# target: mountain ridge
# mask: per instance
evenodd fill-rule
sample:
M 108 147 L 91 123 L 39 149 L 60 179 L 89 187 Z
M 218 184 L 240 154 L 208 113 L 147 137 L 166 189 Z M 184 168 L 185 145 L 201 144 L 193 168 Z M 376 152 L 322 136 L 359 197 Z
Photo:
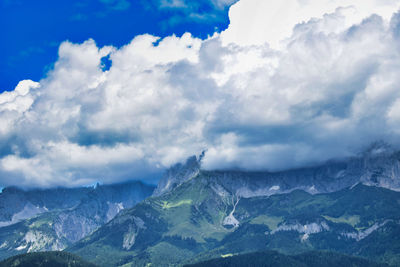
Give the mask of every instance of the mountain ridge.
M 55 250 L 61 250 L 91 233 L 96 229 L 110 220 L 120 211 L 126 208 L 129 208 L 152 194 L 154 186 L 147 185 L 139 181 L 133 181 L 124 183 L 109 185 L 99 185 L 95 187 L 86 188 L 70 189 L 59 188 L 53 189 L 25 191 L 18 189 L 12 187 L 11 192 L 16 193 L 23 192 L 34 196 L 36 206 L 40 204 L 41 212 L 32 214 L 29 218 L 24 218 L 17 222 L 1 227 L 0 228 L 0 258 L 3 258 L 18 254 L 29 252 Z M 53 203 L 52 209 L 44 209 L 46 201 L 50 202 L 53 196 L 60 202 L 64 201 L 69 205 L 57 205 Z M 70 190 L 75 190 L 72 192 L 78 192 L 77 197 L 71 194 L 72 202 L 68 195 L 57 195 L 57 192 L 70 192 Z M 20 199 L 27 201 L 25 207 L 34 204 L 30 204 L 29 199 L 22 195 Z M 7 189 L 3 192 L 7 195 L 10 189 Z M 46 195 L 47 191 L 51 194 Z M 5 195 L 0 195 L 0 198 Z
M 239 247 L 244 251 L 250 248 L 261 249 L 266 236 L 272 240 L 267 248 L 289 253 L 301 252 L 309 246 L 316 249 L 338 249 L 335 244 L 339 243 L 355 254 L 354 247 L 360 246 L 360 251 L 369 249 L 368 237 L 380 233 L 379 237 L 391 252 L 382 258 L 383 261 L 400 263 L 392 244 L 388 243 L 384 231 L 395 233 L 399 231 L 400 215 L 396 217 L 399 210 L 400 200 L 398 196 L 400 189 L 400 152 L 377 146 L 358 156 L 344 160 L 331 160 L 321 165 L 277 172 L 257 172 L 224 170 L 214 171 L 201 169 L 201 161 L 205 154 L 190 157 L 186 162 L 173 165 L 160 180 L 156 190 L 152 186 L 143 197 L 135 198 L 127 183 L 86 188 L 78 203 L 73 201 L 61 209 L 43 210 L 46 205 L 33 206 L 33 217 L 8 226 L 0 227 L 0 256 L 4 257 L 23 252 L 66 249 L 84 256 L 90 255 L 95 258 L 96 263 L 110 265 L 159 263 L 163 257 L 171 264 L 184 264 L 183 259 L 200 257 L 206 259 L 217 254 L 228 254 Z M 381 202 L 372 203 L 371 196 L 384 200 L 387 207 L 382 206 L 381 210 L 374 208 L 365 212 L 371 216 L 366 218 L 358 206 L 375 207 Z M 4 192 L 9 197 L 19 192 L 17 188 L 6 188 Z M 303 211 L 303 215 L 284 203 L 297 199 L 292 205 Z M 335 201 L 342 201 L 341 205 L 349 207 L 350 213 L 334 205 Z M 271 204 L 275 198 L 283 201 L 278 208 Z M 246 235 L 254 235 L 254 240 L 246 239 Z M 350 194 L 356 194 L 360 200 L 352 198 Z M 281 251 L 283 244 L 289 244 L 285 250 Z M 48 203 L 34 198 L 36 203 Z M 390 216 L 388 206 L 396 216 Z M 321 207 L 325 208 L 328 212 L 322 212 Z M 131 200 L 122 201 L 124 197 Z M 335 246 L 327 246 L 326 242 Z
M 334 192 L 361 183 L 367 185 L 372 185 L 381 187 L 396 191 L 400 191 L 400 152 L 393 149 L 385 144 L 378 143 L 373 145 L 367 150 L 357 156 L 339 160 L 331 160 L 319 165 L 274 172 L 265 171 L 217 170 L 202 170 L 201 163 L 204 153 L 197 157 L 193 156 L 188 159 L 185 164 L 178 163 L 169 169 L 160 181 L 153 196 L 158 196 L 169 191 L 202 172 L 210 173 L 220 180 L 224 180 L 224 185 L 231 188 L 236 187 L 237 193 L 243 197 L 247 197 L 267 195 L 271 195 L 279 193 L 287 193 L 298 188 L 312 194 Z
M 287 193 L 262 196 L 242 197 L 220 184 L 210 172 L 201 172 L 195 177 L 190 179 L 161 196 L 148 198 L 131 209 L 123 211 L 112 220 L 87 237 L 66 249 L 83 257 L 96 258 L 95 263 L 105 266 L 145 266 L 150 263 L 160 266 L 179 265 L 184 264 L 186 259 L 197 259 L 202 260 L 232 253 L 248 252 L 265 249 L 273 249 L 290 254 L 302 252 L 312 249 L 345 252 L 358 256 L 377 257 L 381 260 L 389 263 L 400 264 L 397 245 L 400 241 L 386 237 L 396 235 L 400 230 L 400 193 L 383 188 L 361 184 L 335 192 L 316 194 L 311 194 L 299 189 Z M 386 250 L 383 255 L 373 251 Z

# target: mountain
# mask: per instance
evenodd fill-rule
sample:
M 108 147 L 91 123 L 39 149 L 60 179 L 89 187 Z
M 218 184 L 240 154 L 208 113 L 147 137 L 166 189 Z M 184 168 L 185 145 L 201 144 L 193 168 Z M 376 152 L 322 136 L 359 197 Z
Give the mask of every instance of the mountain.
M 34 253 L 31 253 L 15 256 L 0 262 L 0 267 L 54 267 L 97 267 L 92 263 L 88 262 L 77 256 L 69 253 L 63 252 L 38 252 Z
M 54 210 L 71 208 L 79 204 L 81 199 L 85 197 L 92 189 L 87 187 L 77 188 L 65 188 L 45 189 L 25 190 L 15 187 L 5 187 L 0 194 L 0 227 L 2 227 L 14 224 L 22 220 L 30 218 L 38 214 Z
M 270 249 L 289 254 L 296 254 L 314 250 L 327 250 L 374 259 L 395 266 L 400 264 L 400 191 L 400 157 L 400 153 L 382 144 L 376 144 L 359 156 L 341 160 L 333 160 L 321 165 L 277 172 L 250 172 L 235 170 L 206 171 L 200 167 L 204 153 L 197 157 L 191 157 L 184 163 L 173 166 L 164 175 L 156 188 L 137 182 L 99 186 L 93 188 L 32 190 L 26 191 L 16 188 L 6 188 L 0 195 L 4 226 L 0 228 L 0 258 L 27 252 L 66 249 L 102 266 L 146 266 L 150 264 L 158 266 L 181 265 L 229 255 Z
M 306 182 L 305 173 L 327 173 L 333 168 L 320 167 L 299 171 L 299 176 L 294 175 L 295 171 L 284 172 L 300 179 L 291 179 L 293 188 L 278 194 L 262 194 L 255 190 L 257 184 L 277 184 L 280 180 L 268 181 L 269 174 L 248 173 L 226 172 L 202 171 L 164 194 L 149 198 L 130 209 L 124 210 L 112 220 L 88 236 L 66 249 L 103 266 L 146 266 L 150 264 L 157 266 L 179 265 L 234 254 L 270 249 L 289 254 L 295 254 L 315 250 L 330 250 L 348 254 L 370 258 L 396 266 L 400 266 L 400 192 L 361 183 L 337 191 L 326 193 L 311 193 L 295 188 L 308 188 L 300 183 Z M 308 176 L 312 183 L 332 179 L 332 176 L 325 177 L 321 176 Z M 289 184 L 281 182 L 282 188 L 289 188 Z M 354 166 L 354 162 L 347 165 L 333 165 L 336 166 Z M 333 191 L 332 187 L 325 187 L 325 191 Z M 376 176 L 378 182 L 386 177 Z M 273 174 L 277 177 L 286 177 L 282 174 Z M 335 168 L 333 174 L 342 169 Z M 352 179 L 359 181 L 360 177 Z M 359 166 L 358 173 L 362 173 Z
M 362 258 L 354 257 L 336 253 L 328 252 L 321 252 L 315 251 L 304 253 L 297 255 L 289 255 L 281 254 L 275 251 L 262 251 L 264 252 L 259 252 L 236 255 L 231 255 L 194 264 L 185 265 L 185 267 L 200 267 L 204 266 L 211 267 L 242 267 L 246 266 L 259 267 L 334 267 L 341 266 L 364 267 L 381 267 L 388 266 L 385 264 L 380 264 Z
M 25 216 L 19 217 L 19 221 L 0 228 L 0 258 L 28 252 L 54 250 L 61 250 L 89 234 L 99 227 L 112 219 L 122 209 L 129 208 L 152 194 L 154 187 L 137 181 L 127 183 L 110 185 L 99 185 L 92 187 L 69 189 L 62 188 L 26 191 L 15 188 L 7 188 L 0 194 L 0 198 L 4 204 L 4 210 L 8 211 L 15 210 L 12 218 L 16 218 L 16 214 L 22 214 L 16 207 L 9 208 L 6 204 L 14 198 L 24 205 Z M 36 212 L 28 212 L 32 209 Z M 21 219 L 29 216 L 27 219 Z
M 215 171 L 209 172 L 211 176 L 218 180 L 218 184 L 241 197 L 267 196 L 277 194 L 288 193 L 294 190 L 299 189 L 307 192 L 311 194 L 335 192 L 355 185 L 361 183 L 366 185 L 382 187 L 396 191 L 400 191 L 400 151 L 396 151 L 384 144 L 380 143 L 376 143 L 357 157 L 340 160 L 331 160 L 321 165 L 277 172 L 257 172 L 235 171 L 228 170 L 224 171 Z M 154 196 L 158 196 L 169 191 L 195 176 L 200 172 L 203 153 L 199 158 L 193 157 L 189 158 L 186 164 L 179 164 L 171 168 L 160 181 L 155 191 Z
M 170 191 L 174 188 L 178 186 L 188 180 L 196 176 L 200 171 L 201 165 L 201 161 L 204 156 L 204 152 L 203 151 L 199 157 L 193 156 L 188 158 L 184 164 L 180 163 L 175 164 L 175 165 L 168 169 L 158 183 L 157 187 L 154 191 L 153 196 L 158 196 Z

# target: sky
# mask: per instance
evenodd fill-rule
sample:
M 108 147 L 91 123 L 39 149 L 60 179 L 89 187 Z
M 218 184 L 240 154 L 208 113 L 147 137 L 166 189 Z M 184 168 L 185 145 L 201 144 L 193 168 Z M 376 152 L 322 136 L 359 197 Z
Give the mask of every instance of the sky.
M 2 40 L 0 44 L 0 50 L 4 52 L 0 64 L 0 92 L 13 90 L 20 80 L 27 79 L 38 80 L 44 77 L 57 59 L 57 51 L 60 44 L 67 40 L 77 43 L 85 41 L 89 38 L 94 39 L 99 46 L 110 45 L 119 47 L 129 42 L 134 36 L 147 33 L 163 37 L 175 34 L 180 36 L 189 30 L 193 36 L 204 38 L 213 33 L 224 29 L 228 26 L 228 8 L 236 0 L 199 0 L 195 1 L 181 0 L 60 0 L 56 1 L 44 0 L 0 0 L 0 20 Z
M 319 164 L 327 160 L 354 156 L 375 142 L 382 141 L 398 149 L 400 130 L 400 17 L 398 0 L 286 0 L 278 1 L 256 0 L 209 0 L 205 1 L 161 0 L 148 1 L 108 0 L 51 3 L 47 1 L 28 2 L 15 0 L 1 2 L 8 14 L 0 20 L 7 40 L 0 45 L 7 56 L 1 62 L 1 85 L 6 91 L 0 94 L 0 186 L 16 185 L 28 187 L 74 186 L 91 184 L 96 181 L 107 183 L 138 179 L 154 183 L 166 168 L 204 150 L 203 169 L 232 169 L 277 171 Z

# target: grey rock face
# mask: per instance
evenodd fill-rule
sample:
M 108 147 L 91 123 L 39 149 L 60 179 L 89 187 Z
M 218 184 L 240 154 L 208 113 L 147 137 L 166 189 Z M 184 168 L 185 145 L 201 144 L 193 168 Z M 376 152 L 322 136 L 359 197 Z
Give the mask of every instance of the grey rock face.
M 15 187 L 4 188 L 0 195 L 0 227 L 14 224 L 22 220 L 30 218 L 41 213 L 55 210 L 72 208 L 78 205 L 83 197 L 89 193 L 92 189 L 83 187 L 81 188 L 59 188 L 39 190 L 30 190 L 26 191 Z
M 154 192 L 152 196 L 158 196 L 170 191 L 174 188 L 178 186 L 188 180 L 194 177 L 198 174 L 200 170 L 201 160 L 204 155 L 204 151 L 199 157 L 193 156 L 187 159 L 186 163 L 184 164 L 179 163 L 168 169 L 164 175 L 160 180 L 157 187 Z
M 171 168 L 161 180 L 153 195 L 157 196 L 170 191 L 184 182 L 199 174 L 200 172 L 215 179 L 215 185 L 220 192 L 227 191 L 241 197 L 267 196 L 277 194 L 288 193 L 294 190 L 299 189 L 307 192 L 311 194 L 335 192 L 345 188 L 348 188 L 360 183 L 371 186 L 381 187 L 396 191 L 400 191 L 400 152 L 393 151 L 389 149 L 385 149 L 378 147 L 367 151 L 359 156 L 338 161 L 330 161 L 318 166 L 275 172 L 219 171 L 207 171 L 201 170 L 201 158 L 191 157 L 184 165 L 179 164 Z
M 134 182 L 114 185 L 99 186 L 87 195 L 78 206 L 72 209 L 59 212 L 54 223 L 54 229 L 56 229 L 57 235 L 64 238 L 73 243 L 84 237 L 92 232 L 100 226 L 111 220 L 117 213 L 126 208 L 131 208 L 137 203 L 151 195 L 154 189 L 153 186 L 146 185 L 140 182 Z
M 357 241 L 359 241 L 365 238 L 375 231 L 383 226 L 389 222 L 391 220 L 385 220 L 384 222 L 380 223 L 375 223 L 367 229 L 356 232 L 344 233 L 340 233 L 345 237 L 354 239 Z
M 5 190 L 6 199 L 17 199 L 27 206 L 12 216 L 15 222 L 17 217 L 22 219 L 22 215 L 30 218 L 0 228 L 0 258 L 4 258 L 16 254 L 28 252 L 52 250 L 60 250 L 77 241 L 83 238 L 112 219 L 120 211 L 126 208 L 130 208 L 139 202 L 151 195 L 154 190 L 154 186 L 148 185 L 136 181 L 121 184 L 107 185 L 100 185 L 94 188 L 70 189 L 81 194 L 72 194 L 69 199 L 68 194 L 62 195 L 57 198 L 54 192 L 68 192 L 69 189 L 57 189 L 41 191 L 41 194 L 33 194 L 32 191 L 25 191 L 13 188 L 10 193 L 8 189 Z M 50 201 L 54 196 L 56 203 L 49 204 L 45 201 Z M 35 196 L 35 198 L 29 198 L 25 196 Z M 9 212 L 12 209 L 4 209 Z
M 351 158 L 346 160 L 333 162 L 328 162 L 320 166 L 272 173 L 266 172 L 212 172 L 208 174 L 212 176 L 217 180 L 220 185 L 239 196 L 243 197 L 266 196 L 290 192 L 297 189 L 305 191 L 311 194 L 335 192 L 345 188 L 348 188 L 360 183 L 371 186 L 381 187 L 396 191 L 400 191 L 400 153 L 394 152 L 392 153 L 365 154 L 360 157 Z
M 319 223 L 317 222 L 312 222 L 314 223 L 305 224 L 303 225 L 298 223 L 294 224 L 285 224 L 281 225 L 276 229 L 272 231 L 271 230 L 271 234 L 274 234 L 281 231 L 296 231 L 300 233 L 306 234 L 308 235 L 318 233 L 323 231 L 327 231 L 329 230 L 329 226 L 324 222 Z

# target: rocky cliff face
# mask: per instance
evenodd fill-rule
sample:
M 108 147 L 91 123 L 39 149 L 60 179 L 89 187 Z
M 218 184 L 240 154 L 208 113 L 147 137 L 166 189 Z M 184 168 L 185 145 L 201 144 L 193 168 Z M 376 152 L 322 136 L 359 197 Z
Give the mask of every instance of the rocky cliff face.
M 95 189 L 87 194 L 81 201 L 79 205 L 72 209 L 69 209 L 58 212 L 54 222 L 54 228 L 58 236 L 66 239 L 71 243 L 75 242 L 79 240 L 92 232 L 100 226 L 108 222 L 123 209 L 132 207 L 139 202 L 151 195 L 154 190 L 153 186 L 146 185 L 140 182 L 134 182 L 132 183 L 128 183 L 104 186 L 99 186 Z
M 160 180 L 156 189 L 153 194 L 154 196 L 158 196 L 170 191 L 184 182 L 194 177 L 199 174 L 202 159 L 204 155 L 204 151 L 199 157 L 193 156 L 187 159 L 187 161 L 183 164 L 179 163 L 173 166 L 169 169 L 166 172 Z
M 30 218 L 38 214 L 59 209 L 68 209 L 77 206 L 80 202 L 93 188 L 61 188 L 38 190 L 25 190 L 15 187 L 4 188 L 0 195 L 0 227 L 14 224 L 22 220 Z
M 281 193 L 287 193 L 297 189 L 300 189 L 311 194 L 324 193 L 328 193 L 337 191 L 354 186 L 360 183 L 365 185 L 381 187 L 396 191 L 400 191 L 400 152 L 382 152 L 380 153 L 368 153 L 358 157 L 351 158 L 341 161 L 332 161 L 319 166 L 273 173 L 256 173 L 234 172 L 213 172 L 213 174 L 223 186 L 243 197 L 262 196 L 266 196 Z
M 359 183 L 381 187 L 396 191 L 400 191 L 400 152 L 393 151 L 389 149 L 376 148 L 367 151 L 359 156 L 339 161 L 330 161 L 318 166 L 304 168 L 277 172 L 257 172 L 235 171 L 205 171 L 201 170 L 201 158 L 191 157 L 184 165 L 180 164 L 170 169 L 160 182 L 154 194 L 157 196 L 170 191 L 184 182 L 192 178 L 200 173 L 204 173 L 213 178 L 223 188 L 241 197 L 268 196 L 276 194 L 287 193 L 297 189 L 305 191 L 311 194 L 335 192 L 345 188 L 351 187 Z
M 114 218 L 117 213 L 124 209 L 129 208 L 151 195 L 154 190 L 154 186 L 144 184 L 140 182 L 130 182 L 121 184 L 107 185 L 100 185 L 93 188 L 63 189 L 52 189 L 40 191 L 25 191 L 15 188 L 4 190 L 0 197 L 4 204 L 3 210 L 13 215 L 8 217 L 3 214 L 3 218 L 12 218 L 5 222 L 9 225 L 0 228 L 0 259 L 13 255 L 26 252 L 53 250 L 61 250 L 91 233 L 99 227 Z M 11 207 L 7 207 L 6 203 L 12 199 L 17 200 L 17 204 Z

